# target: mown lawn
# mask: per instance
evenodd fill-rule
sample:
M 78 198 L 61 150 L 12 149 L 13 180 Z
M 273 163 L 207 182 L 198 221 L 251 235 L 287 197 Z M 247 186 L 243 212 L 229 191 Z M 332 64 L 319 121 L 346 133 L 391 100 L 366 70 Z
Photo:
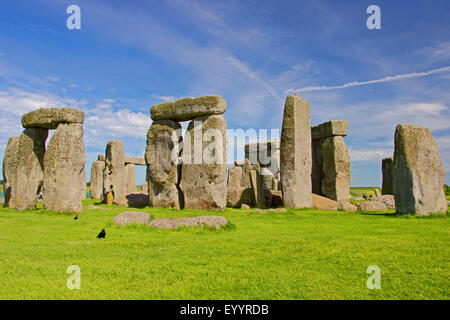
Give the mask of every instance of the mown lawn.
M 363 214 L 338 211 L 290 210 L 285 213 L 250 214 L 246 210 L 228 209 L 223 212 L 184 210 L 180 213 L 169 209 L 149 208 L 141 209 L 151 214 L 152 218 L 165 217 L 192 216 L 201 214 L 224 215 L 232 225 L 218 231 L 202 228 L 173 231 L 160 231 L 143 226 L 115 226 L 111 221 L 114 216 L 125 210 L 140 210 L 112 207 L 106 211 L 87 210 L 75 221 L 72 214 L 49 213 L 42 209 L 20 212 L 4 208 L 0 208 L 0 299 L 450 299 L 450 220 L 447 216 L 420 218 L 390 214 Z M 67 277 L 66 270 L 72 264 L 81 268 L 81 290 L 69 290 L 66 286 Z M 366 271 L 371 264 L 381 267 L 381 290 L 369 290 L 366 285 L 368 275 Z M 106 239 L 100 240 L 95 237 L 104 226 L 107 233 Z M 87 199 L 85 205 L 94 204 L 94 200 Z

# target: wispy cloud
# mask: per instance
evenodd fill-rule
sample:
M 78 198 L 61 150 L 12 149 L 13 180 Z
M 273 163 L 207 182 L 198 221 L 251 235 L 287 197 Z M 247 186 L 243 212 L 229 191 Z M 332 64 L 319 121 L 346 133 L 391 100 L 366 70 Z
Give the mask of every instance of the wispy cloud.
M 429 71 L 413 73 L 405 74 L 400 74 L 398 75 L 385 77 L 380 79 L 365 81 L 355 81 L 347 83 L 342 85 L 334 86 L 311 86 L 305 87 L 298 89 L 290 89 L 285 92 L 290 93 L 300 92 L 317 91 L 322 91 L 340 89 L 351 87 L 367 85 L 406 79 L 422 77 L 438 73 L 450 71 L 450 66 L 446 66 L 438 69 L 429 70 Z

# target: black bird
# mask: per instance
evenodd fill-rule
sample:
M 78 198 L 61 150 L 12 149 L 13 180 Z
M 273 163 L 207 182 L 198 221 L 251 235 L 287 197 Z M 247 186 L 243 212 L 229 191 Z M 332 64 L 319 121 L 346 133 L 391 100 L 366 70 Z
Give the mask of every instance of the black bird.
M 78 215 L 77 214 L 74 218 L 74 220 L 77 220 L 78 219 Z
M 97 238 L 102 239 L 100 238 L 105 238 L 106 234 L 104 227 L 98 235 Z

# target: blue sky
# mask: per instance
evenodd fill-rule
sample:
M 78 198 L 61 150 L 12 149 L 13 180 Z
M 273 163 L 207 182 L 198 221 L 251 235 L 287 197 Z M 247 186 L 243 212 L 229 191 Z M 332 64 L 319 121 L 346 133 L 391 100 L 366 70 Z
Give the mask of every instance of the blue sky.
M 349 119 L 349 133 L 345 140 L 352 156 L 352 186 L 376 186 L 381 184 L 381 158 L 393 155 L 393 137 L 396 123 L 416 123 L 430 128 L 437 142 L 442 161 L 446 169 L 446 183 L 450 184 L 450 6 L 449 0 L 419 1 L 261 1 L 187 1 L 175 0 L 141 1 L 12 0 L 0 2 L 0 155 L 2 159 L 8 137 L 21 133 L 20 116 L 26 112 L 40 107 L 73 106 L 85 111 L 85 139 L 87 173 L 97 153 L 103 153 L 107 142 L 112 139 L 124 140 L 126 155 L 142 156 L 145 149 L 146 132 L 150 125 L 149 107 L 167 100 L 188 96 L 220 94 L 228 101 L 228 108 L 225 114 L 229 129 L 279 129 L 281 124 L 285 96 L 298 90 L 310 104 L 312 125 L 335 119 Z M 366 7 L 376 3 L 381 9 L 381 30 L 369 30 L 366 26 Z M 74 3 L 81 8 L 81 30 L 69 30 L 66 26 L 66 8 Z M 137 170 L 137 183 L 143 183 L 145 176 L 144 167 Z M 242 159 L 243 150 L 234 156 Z

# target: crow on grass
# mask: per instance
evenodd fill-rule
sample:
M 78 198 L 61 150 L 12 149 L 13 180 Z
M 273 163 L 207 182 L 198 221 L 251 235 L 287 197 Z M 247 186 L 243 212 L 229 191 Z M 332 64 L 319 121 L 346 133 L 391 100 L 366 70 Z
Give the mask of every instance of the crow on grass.
M 106 234 L 104 227 L 98 235 L 97 238 L 102 239 L 100 238 L 105 238 Z
M 74 220 L 77 220 L 78 219 L 78 215 L 77 214 L 74 218 Z

